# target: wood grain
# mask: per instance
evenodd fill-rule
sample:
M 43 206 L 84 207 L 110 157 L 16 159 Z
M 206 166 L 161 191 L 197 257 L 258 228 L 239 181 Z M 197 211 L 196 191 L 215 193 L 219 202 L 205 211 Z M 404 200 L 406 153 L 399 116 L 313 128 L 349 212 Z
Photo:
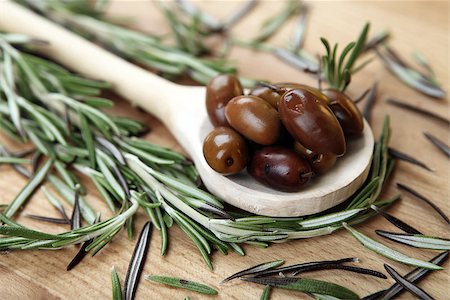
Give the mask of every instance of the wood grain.
M 322 50 L 317 37 L 324 36 L 341 44 L 353 40 L 366 20 L 372 21 L 372 33 L 387 28 L 393 32 L 392 46 L 405 55 L 417 50 L 424 53 L 434 67 L 438 77 L 445 87 L 449 87 L 449 2 L 354 2 L 310 2 L 311 13 L 305 48 L 314 53 Z M 157 233 L 153 235 L 144 274 L 159 274 L 182 277 L 206 283 L 219 289 L 218 299 L 259 299 L 262 287 L 235 281 L 219 287 L 218 281 L 232 273 L 263 261 L 284 259 L 289 263 L 356 256 L 361 259 L 361 266 L 383 270 L 382 264 L 387 260 L 365 249 L 346 232 L 340 231 L 330 236 L 273 245 L 267 249 L 245 247 L 247 254 L 244 258 L 232 253 L 225 257 L 217 253 L 213 255 L 214 271 L 208 271 L 195 247 L 176 226 L 170 230 L 170 248 L 165 258 L 159 255 L 160 239 Z M 123 231 L 112 243 L 93 258 L 89 257 L 73 270 L 67 273 L 64 269 L 78 249 L 73 247 L 59 251 L 29 251 L 0 254 L 0 296 L 5 299 L 35 298 L 40 299 L 90 299 L 111 297 L 110 273 L 112 266 L 116 266 L 122 282 L 137 238 L 129 241 Z M 376 60 L 353 79 L 349 93 L 356 96 L 368 87 L 374 80 L 378 80 L 380 93 L 373 115 L 373 131 L 378 135 L 384 115 L 391 114 L 393 133 L 391 146 L 419 158 L 436 170 L 433 174 L 401 162 L 397 166 L 393 179 L 386 192 L 387 197 L 395 192 L 395 181 L 408 184 L 432 199 L 449 215 L 450 170 L 448 160 L 423 138 L 422 131 L 427 131 L 448 142 L 450 137 L 448 129 L 439 124 L 385 104 L 386 97 L 396 97 L 448 117 L 449 113 L 448 101 L 431 100 L 403 85 Z M 279 81 L 293 81 L 315 84 L 312 78 L 281 63 L 269 55 L 259 54 L 243 49 L 234 49 L 232 56 L 244 76 Z M 448 226 L 427 206 L 405 194 L 402 201 L 389 211 L 396 216 L 431 235 L 449 236 Z M 111 13 L 136 17 L 136 27 L 158 33 L 167 32 L 167 25 L 151 3 L 140 1 L 116 1 L 111 8 Z M 311 273 L 306 276 L 339 283 L 356 291 L 362 296 L 388 286 L 392 281 L 333 271 Z M 151 141 L 182 151 L 167 129 L 152 117 L 133 109 L 123 101 L 117 98 L 117 106 L 111 113 L 132 116 L 149 124 L 153 130 L 147 137 Z M 233 30 L 236 37 L 249 38 L 255 34 L 261 21 L 282 6 L 279 2 L 262 2 L 253 13 Z M 207 299 L 199 295 L 142 281 L 137 294 L 137 299 L 180 299 L 187 295 L 195 299 Z M 27 182 L 8 167 L 0 166 L 0 203 L 8 203 Z M 419 285 L 437 299 L 448 298 L 449 277 L 448 269 L 433 274 Z M 206 1 L 197 3 L 214 16 L 224 17 L 239 3 L 235 1 Z M 38 192 L 26 208 L 24 212 L 58 216 Z M 374 229 L 396 230 L 390 224 L 379 217 L 358 227 L 363 232 L 374 238 Z M 382 241 L 394 248 L 417 258 L 430 259 L 436 252 L 409 248 L 387 241 Z M 27 219 L 23 213 L 17 220 L 28 226 L 50 232 L 66 230 Z M 288 41 L 293 22 L 291 22 L 271 41 L 281 46 Z M 272 293 L 273 299 L 291 299 L 305 296 L 283 290 L 277 290 Z M 93 192 L 88 199 L 96 209 L 107 215 L 106 207 Z M 403 274 L 411 268 L 392 262 L 388 262 Z M 145 219 L 140 213 L 135 227 L 140 229 Z M 1 142 L 17 149 L 19 145 L 12 145 L 4 136 L 0 136 Z M 411 295 L 405 294 L 403 299 L 410 299 Z

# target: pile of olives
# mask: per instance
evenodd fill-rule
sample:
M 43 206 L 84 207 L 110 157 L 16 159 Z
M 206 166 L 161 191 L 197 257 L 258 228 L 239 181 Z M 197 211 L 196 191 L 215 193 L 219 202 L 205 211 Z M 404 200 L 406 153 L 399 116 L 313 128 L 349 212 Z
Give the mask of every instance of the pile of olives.
M 204 156 L 211 168 L 224 175 L 236 174 L 246 168 L 249 174 L 260 182 L 272 188 L 288 192 L 297 191 L 311 180 L 313 176 L 324 173 L 331 169 L 338 158 L 346 153 L 346 139 L 362 135 L 364 122 L 360 112 L 351 99 L 343 93 L 334 89 L 320 90 L 306 85 L 286 83 L 274 84 L 263 84 L 251 90 L 248 95 L 244 95 L 243 89 L 238 79 L 232 75 L 218 75 L 207 84 L 206 105 L 209 118 L 215 127 L 204 140 L 203 149 Z

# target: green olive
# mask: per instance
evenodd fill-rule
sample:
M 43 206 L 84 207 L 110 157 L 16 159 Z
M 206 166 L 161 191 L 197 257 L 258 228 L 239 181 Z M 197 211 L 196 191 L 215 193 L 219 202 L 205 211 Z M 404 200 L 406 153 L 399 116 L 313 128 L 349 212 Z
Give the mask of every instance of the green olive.
M 325 173 L 331 169 L 335 165 L 337 158 L 335 154 L 329 153 L 322 154 L 314 152 L 306 148 L 301 144 L 295 141 L 294 148 L 297 153 L 308 161 L 313 171 L 317 174 L 321 174 Z
M 340 124 L 346 136 L 356 136 L 362 134 L 364 127 L 364 123 L 363 118 L 358 108 L 350 98 L 344 93 L 334 89 L 327 89 L 322 92 L 328 97 L 330 102 L 329 105 L 330 109 L 332 110 Z
M 238 96 L 229 101 L 225 108 L 225 116 L 230 126 L 248 139 L 256 143 L 263 145 L 269 145 L 274 143 L 279 139 L 281 123 L 277 112 L 270 104 L 258 97 L 254 96 Z
M 209 83 L 206 88 L 206 106 L 208 115 L 211 122 L 215 127 L 220 126 L 228 126 L 224 113 L 224 109 L 226 105 L 230 100 L 236 96 L 243 95 L 243 90 L 241 85 L 239 81 L 236 77 L 237 76 L 226 74 L 215 76 Z
M 341 127 L 338 121 L 328 106 L 326 101 L 320 97 L 306 89 L 297 88 L 289 91 L 283 95 L 283 97 L 279 104 L 279 112 L 281 120 L 286 128 L 293 137 L 297 141 L 312 151 L 318 153 L 331 153 L 340 156 L 344 154 L 346 150 L 346 145 L 344 135 Z
M 234 174 L 239 172 L 246 167 L 247 159 L 247 147 L 244 139 L 237 132 L 230 128 L 226 127 L 217 127 L 211 131 L 205 139 L 203 145 L 203 153 L 207 162 L 211 168 L 220 173 L 225 175 Z

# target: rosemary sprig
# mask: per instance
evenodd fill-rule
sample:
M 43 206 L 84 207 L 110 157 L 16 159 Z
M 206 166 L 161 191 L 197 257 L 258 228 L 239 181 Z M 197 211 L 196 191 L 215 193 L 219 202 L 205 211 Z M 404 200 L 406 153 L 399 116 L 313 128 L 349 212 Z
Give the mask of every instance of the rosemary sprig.
M 164 276 L 152 275 L 148 275 L 144 277 L 147 280 L 156 282 L 179 288 L 186 289 L 199 293 L 209 295 L 217 295 L 218 291 L 204 284 L 192 281 Z
M 354 64 L 359 56 L 362 52 L 365 44 L 367 35 L 369 28 L 369 23 L 367 23 L 361 32 L 356 42 L 349 43 L 342 51 L 338 60 L 337 57 L 337 50 L 338 46 L 336 43 L 332 49 L 329 43 L 325 38 L 320 38 L 326 50 L 326 55 L 321 57 L 322 67 L 322 72 L 329 85 L 333 88 L 343 92 L 351 81 L 351 74 L 355 72 Z

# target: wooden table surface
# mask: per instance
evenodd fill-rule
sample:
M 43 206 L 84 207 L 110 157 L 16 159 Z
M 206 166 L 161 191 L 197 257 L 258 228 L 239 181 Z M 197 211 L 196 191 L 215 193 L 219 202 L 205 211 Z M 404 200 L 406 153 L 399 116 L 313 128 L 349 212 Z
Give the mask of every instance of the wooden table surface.
M 142 280 L 137 293 L 137 299 L 182 299 L 187 295 L 194 299 L 259 299 L 263 287 L 237 281 L 219 286 L 219 281 L 232 273 L 265 261 L 284 259 L 289 264 L 302 262 L 355 256 L 361 258 L 360 266 L 383 271 L 383 263 L 387 262 L 404 275 L 412 268 L 388 260 L 367 250 L 345 231 L 339 231 L 329 236 L 274 245 L 265 250 L 245 245 L 246 256 L 241 257 L 234 253 L 224 256 L 216 252 L 212 257 L 214 271 L 208 270 L 196 248 L 177 226 L 170 228 L 170 244 L 168 253 L 164 258 L 159 255 L 160 238 L 155 230 L 143 274 L 158 274 L 181 277 L 209 284 L 220 291 L 217 297 L 207 297 L 177 289 L 169 288 Z M 305 48 L 313 53 L 323 52 L 318 38 L 324 36 L 343 45 L 355 38 L 366 21 L 371 21 L 373 33 L 388 28 L 392 33 L 391 45 L 405 56 L 416 50 L 425 54 L 435 69 L 438 78 L 445 88 L 449 88 L 449 3 L 428 1 L 416 2 L 366 2 L 362 1 L 342 2 L 308 2 L 311 9 Z M 413 187 L 434 201 L 449 215 L 449 160 L 424 139 L 422 132 L 428 131 L 445 141 L 449 141 L 449 128 L 430 120 L 385 104 L 385 98 L 395 97 L 448 117 L 449 111 L 448 101 L 433 100 L 414 91 L 397 80 L 376 60 L 354 78 L 349 90 L 350 95 L 357 96 L 375 81 L 379 81 L 379 98 L 373 113 L 373 130 L 378 135 L 384 115 L 390 114 L 392 123 L 392 147 L 418 157 L 437 171 L 429 172 L 402 162 L 398 163 L 393 177 L 385 194 L 389 196 L 395 193 L 394 182 L 401 182 Z M 125 232 L 120 232 L 112 243 L 93 258 L 89 257 L 69 273 L 65 268 L 78 249 L 73 247 L 58 251 L 26 251 L 0 255 L 0 299 L 102 299 L 111 297 L 110 270 L 115 265 L 123 282 L 136 239 L 128 240 Z M 244 76 L 279 81 L 291 81 L 316 84 L 312 77 L 285 65 L 269 55 L 256 53 L 243 49 L 235 49 L 231 55 Z M 388 211 L 430 235 L 449 236 L 448 226 L 427 206 L 407 195 Z M 167 24 L 150 1 L 123 1 L 113 2 L 111 13 L 135 17 L 137 27 L 157 33 L 167 32 Z M 310 273 L 308 276 L 341 284 L 355 291 L 361 296 L 390 286 L 394 281 L 336 271 Z M 155 118 L 131 108 L 127 103 L 118 99 L 117 106 L 112 112 L 132 116 L 149 124 L 153 130 L 147 137 L 151 141 L 182 151 L 168 131 Z M 261 21 L 281 7 L 281 3 L 262 1 L 252 14 L 233 30 L 234 36 L 245 39 L 254 36 Z M 0 166 L 0 203 L 9 203 L 25 184 L 25 180 L 7 166 Z M 435 272 L 419 285 L 437 299 L 448 299 L 450 283 L 447 263 L 447 270 Z M 216 17 L 224 17 L 240 3 L 236 1 L 206 1 L 197 3 Z M 51 215 L 56 214 L 39 191 L 26 207 L 25 212 L 29 213 Z M 378 216 L 357 228 L 373 238 L 375 229 L 396 230 L 386 221 Z M 410 248 L 383 240 L 386 244 L 416 258 L 431 259 L 437 252 Z M 17 220 L 28 226 L 50 232 L 66 230 L 27 219 L 22 214 Z M 282 46 L 288 41 L 293 25 L 292 20 L 270 41 Z M 289 299 L 307 297 L 303 294 L 282 290 L 274 290 L 271 299 Z M 106 215 L 108 210 L 95 192 L 88 199 L 93 206 Z M 135 226 L 139 230 L 146 219 L 140 212 Z M 7 143 L 5 136 L 0 136 L 0 142 Z M 16 149 L 20 146 L 7 144 Z M 408 293 L 403 298 L 412 298 Z

